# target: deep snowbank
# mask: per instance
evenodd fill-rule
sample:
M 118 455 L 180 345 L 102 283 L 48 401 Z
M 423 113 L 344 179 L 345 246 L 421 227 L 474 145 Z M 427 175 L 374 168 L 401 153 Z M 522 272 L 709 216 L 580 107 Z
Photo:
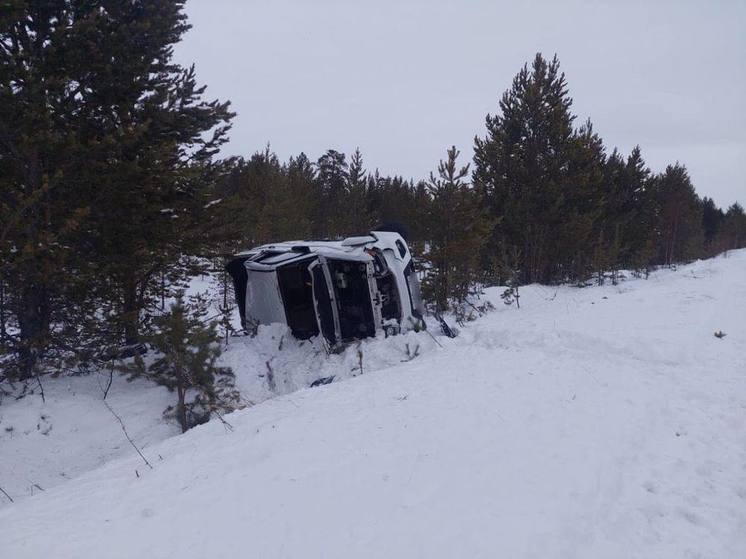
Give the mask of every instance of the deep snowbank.
M 149 471 L 136 456 L 118 460 L 0 511 L 0 555 L 13 558 L 68 557 L 443 557 L 732 558 L 746 554 L 746 250 L 729 256 L 657 273 L 649 279 L 590 289 L 530 287 L 524 290 L 521 310 L 504 307 L 464 329 L 460 337 L 437 348 L 425 334 L 397 340 L 376 340 L 360 347 L 372 366 L 392 366 L 351 380 L 287 394 L 228 416 L 232 432 L 216 421 L 145 449 L 156 467 Z M 261 369 L 265 357 L 273 358 L 296 386 L 326 373 L 353 376 L 357 357 L 354 347 L 329 361 L 300 363 L 282 353 L 305 355 L 299 346 L 270 355 L 246 347 L 232 351 L 233 365 Z M 424 345 L 419 357 L 403 364 L 404 342 Z M 255 371 L 240 381 L 259 388 L 267 381 Z M 728 334 L 721 340 L 712 335 L 718 329 Z M 266 348 L 277 341 L 267 332 Z M 400 356 L 384 348 L 395 345 Z
M 107 371 L 97 375 L 44 377 L 45 403 L 37 391 L 17 401 L 11 394 L 0 401 L 0 486 L 17 503 L 30 496 L 45 491 L 115 459 L 127 456 L 134 452 L 123 434 L 119 423 L 102 400 L 103 392 L 110 378 Z M 349 346 L 341 354 L 327 355 L 320 341 L 297 341 L 280 324 L 262 328 L 255 338 L 232 338 L 222 358 L 222 364 L 232 367 L 243 402 L 250 406 L 271 398 L 306 388 L 321 379 L 338 381 L 360 375 L 361 356 L 364 375 L 402 362 L 416 354 L 421 355 L 437 347 L 437 343 L 428 335 L 409 334 L 387 339 L 373 339 Z M 148 456 L 153 445 L 181 433 L 175 421 L 163 419 L 162 411 L 175 404 L 175 395 L 163 388 L 142 380 L 128 382 L 123 375 L 114 375 L 106 401 L 111 408 L 123 421 L 131 438 Z M 212 287 L 207 279 L 193 282 L 191 291 L 204 291 Z M 0 508 L 12 505 L 5 495 L 0 494 Z

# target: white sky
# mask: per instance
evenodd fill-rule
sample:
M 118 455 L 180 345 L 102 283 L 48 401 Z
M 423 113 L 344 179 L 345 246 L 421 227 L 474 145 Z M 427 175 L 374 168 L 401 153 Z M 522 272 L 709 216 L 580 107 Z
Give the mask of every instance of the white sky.
M 579 120 L 590 117 L 610 152 L 615 145 L 626 154 L 638 142 L 648 164 L 656 171 L 677 160 L 687 165 L 697 190 L 723 206 L 746 198 L 746 0 L 688 2 L 682 1 L 608 2 L 391 1 L 188 0 L 187 11 L 193 28 L 176 50 L 181 63 L 196 63 L 199 82 L 208 85 L 208 98 L 230 99 L 237 114 L 225 154 L 249 156 L 269 143 L 283 160 L 304 150 L 314 160 L 329 147 L 349 153 L 359 146 L 368 168 L 416 179 L 425 178 L 453 143 L 461 150 L 464 163 L 471 155 L 474 135 L 485 135 L 484 116 L 497 110 L 497 101 L 519 69 L 539 51 L 549 57 L 558 53 Z

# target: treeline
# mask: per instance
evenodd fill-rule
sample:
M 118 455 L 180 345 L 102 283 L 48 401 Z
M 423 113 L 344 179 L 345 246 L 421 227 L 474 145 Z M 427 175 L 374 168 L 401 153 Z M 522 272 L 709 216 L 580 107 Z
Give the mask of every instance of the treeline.
M 258 243 L 295 238 L 332 238 L 361 233 L 387 223 L 404 224 L 426 271 L 425 292 L 432 306 L 442 311 L 453 301 L 464 301 L 479 285 L 602 281 L 624 268 L 644 273 L 655 265 L 671 265 L 746 245 L 746 216 L 738 203 L 723 211 L 710 199 L 700 199 L 685 168 L 676 162 L 657 174 L 648 168 L 638 147 L 626 155 L 607 150 L 589 121 L 577 126 L 565 79 L 557 61 L 538 56 L 518 74 L 475 140 L 473 163 L 460 162 L 457 148 L 449 149 L 428 179 L 415 180 L 383 175 L 365 165 L 359 150 L 348 156 L 332 149 L 313 161 L 303 153 L 281 162 L 269 147 L 245 158 L 221 160 L 216 155 L 227 137 L 232 115 L 228 103 L 206 100 L 193 70 L 174 63 L 171 50 L 188 28 L 181 1 L 153 0 L 118 2 L 60 0 L 55 2 L 15 2 L 0 11 L 0 362 L 10 379 L 112 358 L 151 334 L 166 304 L 205 263 Z
M 577 126 L 567 85 L 556 58 L 548 61 L 538 54 L 532 64 L 523 67 L 499 102 L 498 113 L 486 117 L 486 134 L 475 139 L 473 168 L 458 162 L 459 151 L 452 147 L 428 179 L 416 181 L 367 172 L 359 149 L 349 157 L 331 149 L 312 163 L 304 153 L 281 163 L 269 147 L 246 160 L 231 161 L 230 171 L 216 186 L 218 221 L 223 224 L 227 250 L 287 238 L 335 238 L 359 233 L 383 223 L 399 222 L 409 225 L 409 240 L 427 263 L 426 293 L 442 311 L 451 299 L 463 300 L 476 284 L 505 283 L 513 279 L 520 283 L 547 283 L 615 280 L 618 269 L 646 274 L 651 267 L 686 262 L 746 245 L 746 215 L 737 202 L 724 211 L 709 198 L 698 197 L 686 168 L 677 162 L 656 174 L 649 169 L 638 146 L 627 155 L 607 150 L 589 120 Z

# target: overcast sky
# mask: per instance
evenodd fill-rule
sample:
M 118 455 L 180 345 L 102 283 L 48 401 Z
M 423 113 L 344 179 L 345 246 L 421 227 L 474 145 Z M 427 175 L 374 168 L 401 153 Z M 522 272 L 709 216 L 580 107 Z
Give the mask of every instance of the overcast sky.
M 648 164 L 656 171 L 677 160 L 687 165 L 698 192 L 724 206 L 746 198 L 746 0 L 687 2 L 683 1 L 605 2 L 398 1 L 188 0 L 186 9 L 193 27 L 176 51 L 181 63 L 195 62 L 200 82 L 208 85 L 208 96 L 231 100 L 237 115 L 225 154 L 247 156 L 269 143 L 282 160 L 304 150 L 313 160 L 330 147 L 350 154 L 359 145 L 368 168 L 416 179 L 425 178 L 453 143 L 461 150 L 464 162 L 471 158 L 474 135 L 484 135 L 484 115 L 496 112 L 498 100 L 522 65 L 538 52 L 559 56 L 579 120 L 590 117 L 610 152 L 615 145 L 626 154 L 638 142 Z

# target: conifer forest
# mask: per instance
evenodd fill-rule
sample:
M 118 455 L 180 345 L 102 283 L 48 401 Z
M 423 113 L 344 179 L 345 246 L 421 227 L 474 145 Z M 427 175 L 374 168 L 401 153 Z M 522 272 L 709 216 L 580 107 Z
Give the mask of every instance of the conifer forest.
M 335 238 L 367 232 L 382 224 L 401 224 L 428 271 L 424 294 L 432 307 L 442 311 L 484 285 L 613 281 L 618 269 L 645 275 L 652 267 L 671 266 L 746 246 L 746 214 L 739 203 L 721 209 L 709 198 L 699 196 L 683 162 L 672 161 L 665 169 L 650 169 L 640 148 L 624 154 L 606 143 L 590 121 L 576 121 L 570 88 L 557 57 L 541 52 L 521 66 L 480 127 L 474 129 L 474 160 L 466 161 L 455 146 L 445 151 L 429 177 L 383 176 L 361 152 L 300 153 L 281 162 L 268 145 L 242 157 L 221 159 L 220 146 L 229 140 L 232 114 L 230 101 L 207 98 L 194 68 L 175 64 L 172 49 L 189 27 L 179 2 L 154 0 L 145 2 L 5 2 L 0 18 L 0 343 L 4 375 L 18 380 L 108 357 L 149 333 L 167 298 L 206 265 L 220 270 L 223 257 L 243 248 L 286 239 Z

